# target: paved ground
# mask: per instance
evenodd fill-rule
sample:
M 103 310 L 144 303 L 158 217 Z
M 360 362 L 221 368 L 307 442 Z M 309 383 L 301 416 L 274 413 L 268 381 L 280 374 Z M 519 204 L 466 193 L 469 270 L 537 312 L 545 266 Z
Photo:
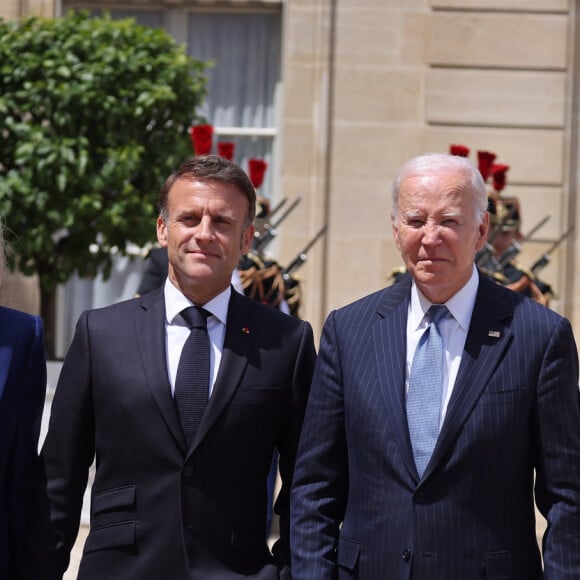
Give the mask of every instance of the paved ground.
M 80 560 L 82 553 L 82 547 L 86 538 L 88 531 L 88 527 L 83 525 L 80 529 L 76 544 L 71 554 L 71 559 L 70 563 L 69 568 L 63 577 L 63 580 L 76 580 L 77 573 Z

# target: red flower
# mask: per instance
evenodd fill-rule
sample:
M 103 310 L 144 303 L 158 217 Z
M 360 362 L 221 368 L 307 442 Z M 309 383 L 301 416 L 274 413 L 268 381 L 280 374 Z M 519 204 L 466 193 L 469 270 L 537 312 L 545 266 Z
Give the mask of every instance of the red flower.
M 219 155 L 231 161 L 233 161 L 234 154 L 235 150 L 235 143 L 230 141 L 223 141 L 217 143 L 218 155 Z
M 478 164 L 479 170 L 485 182 L 488 178 L 489 177 L 492 165 L 496 157 L 496 154 L 486 151 L 477 151 L 478 159 Z
M 250 158 L 248 161 L 249 175 L 250 179 L 253 184 L 255 188 L 259 188 L 262 184 L 264 179 L 265 172 L 267 167 L 267 163 L 265 160 L 258 158 Z
M 197 125 L 190 128 L 190 133 L 194 154 L 198 156 L 210 154 L 212 149 L 213 130 L 213 126 L 208 124 L 200 124 L 202 125 Z
M 470 150 L 469 148 L 463 145 L 457 144 L 456 145 L 452 144 L 451 146 L 450 144 L 450 154 L 453 155 L 464 157 L 468 157 Z
M 510 167 L 504 164 L 493 164 L 490 170 L 493 180 L 493 185 L 494 189 L 498 192 L 502 191 L 505 187 L 506 183 L 506 174 Z

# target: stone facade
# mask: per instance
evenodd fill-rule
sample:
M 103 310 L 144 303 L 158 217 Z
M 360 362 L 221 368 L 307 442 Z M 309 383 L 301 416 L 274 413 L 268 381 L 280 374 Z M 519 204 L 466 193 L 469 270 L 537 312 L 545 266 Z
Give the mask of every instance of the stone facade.
M 524 247 L 520 261 L 529 266 L 580 217 L 576 202 L 578 143 L 578 94 L 580 67 L 576 60 L 578 3 L 571 0 L 297 0 L 282 2 L 234 2 L 206 0 L 195 2 L 175 0 L 166 4 L 186 8 L 193 6 L 280 5 L 284 21 L 283 104 L 279 127 L 278 190 L 288 198 L 302 197 L 302 202 L 281 228 L 277 249 L 284 264 L 327 222 L 327 236 L 313 248 L 299 274 L 304 280 L 304 303 L 301 314 L 319 331 L 327 312 L 387 284 L 389 272 L 400 263 L 389 223 L 390 183 L 397 168 L 409 157 L 428 151 L 447 151 L 452 142 L 470 146 L 472 159 L 478 149 L 496 152 L 499 162 L 510 165 L 506 195 L 518 195 L 522 204 L 524 234 L 549 213 L 551 219 Z M 557 291 L 552 306 L 580 326 L 580 258 L 576 249 L 578 236 L 575 232 L 557 250 L 542 275 Z M 8 18 L 26 14 L 46 15 L 57 9 L 51 2 L 0 0 L 0 14 Z M 141 0 L 138 5 L 164 5 L 153 0 Z M 91 1 L 91 7 L 118 3 Z

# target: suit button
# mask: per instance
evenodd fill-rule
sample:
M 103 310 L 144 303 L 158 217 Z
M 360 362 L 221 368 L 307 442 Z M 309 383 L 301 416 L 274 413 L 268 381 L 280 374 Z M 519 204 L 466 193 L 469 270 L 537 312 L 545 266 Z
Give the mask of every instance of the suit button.
M 426 502 L 426 497 L 424 493 L 422 492 L 417 492 L 414 497 L 416 503 L 421 504 L 427 503 Z
M 411 551 L 408 549 L 404 549 L 402 552 L 401 556 L 403 560 L 403 561 L 407 562 L 410 560 L 411 556 Z
M 193 467 L 189 466 L 186 466 L 183 470 L 183 475 L 186 477 L 191 477 L 193 474 Z

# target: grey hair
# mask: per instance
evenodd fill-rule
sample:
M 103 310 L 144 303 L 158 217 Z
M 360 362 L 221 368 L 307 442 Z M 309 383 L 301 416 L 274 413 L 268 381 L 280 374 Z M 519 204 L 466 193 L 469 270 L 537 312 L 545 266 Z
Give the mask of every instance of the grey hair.
M 398 171 L 393 181 L 391 193 L 392 194 L 391 216 L 393 223 L 397 223 L 399 211 L 399 199 L 402 183 L 411 176 L 429 175 L 435 172 L 444 171 L 454 171 L 463 173 L 466 177 L 466 189 L 472 193 L 474 214 L 476 223 L 481 223 L 488 208 L 488 198 L 486 186 L 479 169 L 467 158 L 460 156 L 442 153 L 428 153 L 413 158 L 406 162 Z

